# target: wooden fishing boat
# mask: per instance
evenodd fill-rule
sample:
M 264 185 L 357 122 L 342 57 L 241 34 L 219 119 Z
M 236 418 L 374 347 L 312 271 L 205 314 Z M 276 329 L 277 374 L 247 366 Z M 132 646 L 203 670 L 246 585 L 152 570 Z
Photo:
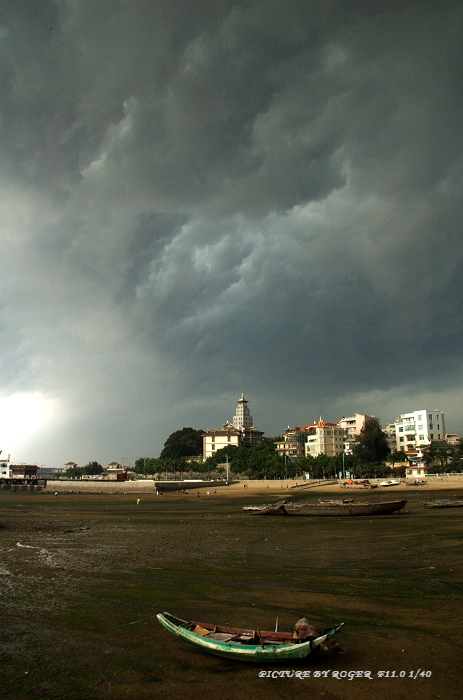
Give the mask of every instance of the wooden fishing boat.
M 260 512 L 270 507 L 273 507 L 281 505 L 286 503 L 286 500 L 282 500 L 277 503 L 273 504 L 263 504 L 259 505 L 243 506 L 243 511 L 252 512 Z
M 455 500 L 453 501 L 449 499 L 444 498 L 440 499 L 433 499 L 425 501 L 422 501 L 424 508 L 452 508 L 463 507 L 463 500 Z
M 301 516 L 362 516 L 385 515 L 397 512 L 403 509 L 407 502 L 406 500 L 395 500 L 397 501 L 367 502 L 359 503 L 349 502 L 289 504 L 276 504 L 256 513 L 258 515 Z
M 271 632 L 228 627 L 200 622 L 186 621 L 165 612 L 157 615 L 158 620 L 168 631 L 192 645 L 212 654 L 234 660 L 254 662 L 270 662 L 296 660 L 304 658 L 324 643 L 326 639 L 334 634 L 343 627 L 343 623 L 319 632 L 317 637 L 313 637 L 299 641 L 292 632 Z

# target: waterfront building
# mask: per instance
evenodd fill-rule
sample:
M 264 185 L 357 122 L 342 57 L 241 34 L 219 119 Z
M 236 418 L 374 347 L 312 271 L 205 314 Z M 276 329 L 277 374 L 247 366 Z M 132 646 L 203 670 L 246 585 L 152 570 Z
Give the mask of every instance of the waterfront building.
M 356 413 L 352 416 L 348 417 L 344 417 L 336 424 L 345 431 L 345 441 L 344 448 L 346 453 L 351 453 L 353 444 L 356 442 L 356 436 L 358 436 L 368 420 L 376 420 L 379 424 L 379 420 L 374 416 L 369 416 L 365 414 L 360 414 Z
M 241 445 L 241 431 L 228 422 L 220 428 L 215 430 L 208 430 L 203 436 L 203 460 L 213 456 L 219 450 L 229 446 L 233 446 L 237 447 Z
M 395 423 L 387 423 L 384 429 L 384 433 L 385 433 L 388 446 L 391 452 L 395 452 L 397 449 L 396 431 L 396 427 Z
M 275 442 L 276 451 L 281 456 L 285 456 L 294 461 L 305 456 L 305 445 L 308 433 L 308 426 L 303 426 L 292 428 L 288 427 L 283 434 L 283 440 Z
M 396 440 L 396 447 L 397 451 L 402 450 L 408 452 L 430 444 L 434 440 L 440 440 L 444 439 L 445 433 L 445 418 L 442 411 L 429 409 L 423 409 L 401 414 L 395 422 Z
M 324 454 L 328 456 L 334 456 L 343 452 L 346 433 L 345 429 L 341 427 L 336 423 L 327 423 L 320 417 L 319 421 L 307 427 L 307 435 L 305 447 L 305 452 L 306 456 L 310 455 L 314 457 L 320 454 Z

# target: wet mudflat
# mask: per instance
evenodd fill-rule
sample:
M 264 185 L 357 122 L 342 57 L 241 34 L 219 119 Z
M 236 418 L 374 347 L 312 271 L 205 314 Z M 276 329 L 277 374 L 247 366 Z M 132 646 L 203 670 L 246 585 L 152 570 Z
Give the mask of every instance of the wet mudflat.
M 24 698 L 103 699 L 188 698 L 323 698 L 327 700 L 380 698 L 463 699 L 461 623 L 463 592 L 463 509 L 425 510 L 421 507 L 422 494 L 395 491 L 386 498 L 408 498 L 405 515 L 354 518 L 268 518 L 249 515 L 241 510 L 251 502 L 248 495 L 165 494 L 162 498 L 144 494 L 138 507 L 134 495 L 52 495 L 36 493 L 0 492 L 0 697 L 15 700 Z M 319 628 L 343 621 L 347 624 L 336 637 L 346 648 L 346 654 L 318 657 L 294 666 L 252 666 L 212 657 L 184 644 L 162 629 L 155 618 L 159 611 L 169 611 L 181 617 L 251 628 L 272 629 L 278 614 L 280 629 L 289 629 L 304 614 Z M 303 671 L 290 677 L 259 677 L 259 671 Z M 370 671 L 372 679 L 343 677 L 345 671 Z M 361 500 L 380 500 L 382 496 L 361 494 Z M 435 496 L 454 495 L 451 489 Z M 377 677 L 382 670 L 390 677 Z

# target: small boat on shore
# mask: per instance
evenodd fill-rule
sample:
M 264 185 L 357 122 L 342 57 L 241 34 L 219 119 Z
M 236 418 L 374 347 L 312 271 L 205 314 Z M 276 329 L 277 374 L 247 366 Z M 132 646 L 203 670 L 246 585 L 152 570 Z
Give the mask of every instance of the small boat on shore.
M 341 483 L 341 488 L 350 489 L 356 489 L 361 490 L 377 488 L 377 484 L 373 484 L 367 479 L 357 481 L 350 479 L 342 484 Z
M 379 485 L 384 487 L 388 487 L 400 485 L 400 480 L 390 479 L 379 482 Z
M 423 506 L 426 508 L 454 508 L 463 507 L 463 500 L 455 500 L 453 501 L 447 498 L 440 499 L 431 499 L 426 501 L 422 501 Z
M 292 504 L 288 503 L 283 504 L 279 503 L 267 507 L 255 513 L 258 515 L 277 516 L 361 516 L 387 515 L 402 510 L 407 502 L 406 500 L 386 501 L 369 503 L 365 502 L 356 503 L 349 500 L 348 502 L 337 501 L 330 503 L 328 502 L 316 503 Z
M 297 626 L 302 620 L 296 623 L 295 632 L 288 632 L 251 630 L 183 620 L 165 612 L 157 615 L 160 624 L 171 633 L 198 648 L 215 655 L 240 661 L 259 662 L 257 663 L 296 660 L 304 658 L 321 646 L 325 644 L 327 639 L 343 628 L 344 622 L 330 628 L 318 631 L 308 624 L 309 630 L 303 637 L 298 633 Z
M 243 506 L 243 511 L 252 512 L 260 512 L 270 507 L 273 507 L 282 505 L 286 504 L 286 500 L 282 500 L 274 504 L 250 505 L 252 506 Z

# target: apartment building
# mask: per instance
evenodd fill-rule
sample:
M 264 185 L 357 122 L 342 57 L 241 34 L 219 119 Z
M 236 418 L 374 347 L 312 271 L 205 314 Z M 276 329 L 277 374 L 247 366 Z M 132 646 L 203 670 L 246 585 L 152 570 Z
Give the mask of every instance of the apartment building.
M 220 429 L 207 431 L 203 436 L 203 460 L 214 455 L 219 450 L 229 446 L 234 446 L 238 447 L 242 444 L 241 439 L 241 432 L 228 422 L 227 421 Z
M 396 427 L 396 423 L 387 423 L 384 429 L 384 432 L 386 436 L 388 446 L 391 452 L 395 452 L 397 450 Z
M 396 450 L 410 451 L 428 445 L 431 441 L 444 439 L 445 433 L 445 418 L 443 412 L 438 410 L 424 409 L 407 413 L 403 413 L 395 422 L 396 438 Z
M 306 456 L 310 455 L 315 457 L 320 454 L 324 453 L 328 456 L 334 456 L 343 452 L 346 433 L 344 428 L 340 427 L 337 423 L 328 423 L 323 421 L 321 416 L 319 422 L 313 424 L 307 427 L 307 437 L 305 447 L 305 452 Z
M 362 429 L 365 425 L 366 421 L 371 420 L 379 421 L 376 417 L 356 413 L 352 416 L 348 417 L 344 417 L 336 424 L 341 428 L 345 430 L 345 449 L 346 453 L 350 453 L 353 444 L 356 440 L 356 436 L 359 435 Z
M 309 426 L 304 426 L 292 428 L 288 427 L 283 434 L 283 440 L 275 443 L 276 450 L 279 455 L 287 457 L 294 461 L 305 456 L 305 445 L 309 430 L 308 431 Z M 315 432 L 313 428 L 311 432 Z

